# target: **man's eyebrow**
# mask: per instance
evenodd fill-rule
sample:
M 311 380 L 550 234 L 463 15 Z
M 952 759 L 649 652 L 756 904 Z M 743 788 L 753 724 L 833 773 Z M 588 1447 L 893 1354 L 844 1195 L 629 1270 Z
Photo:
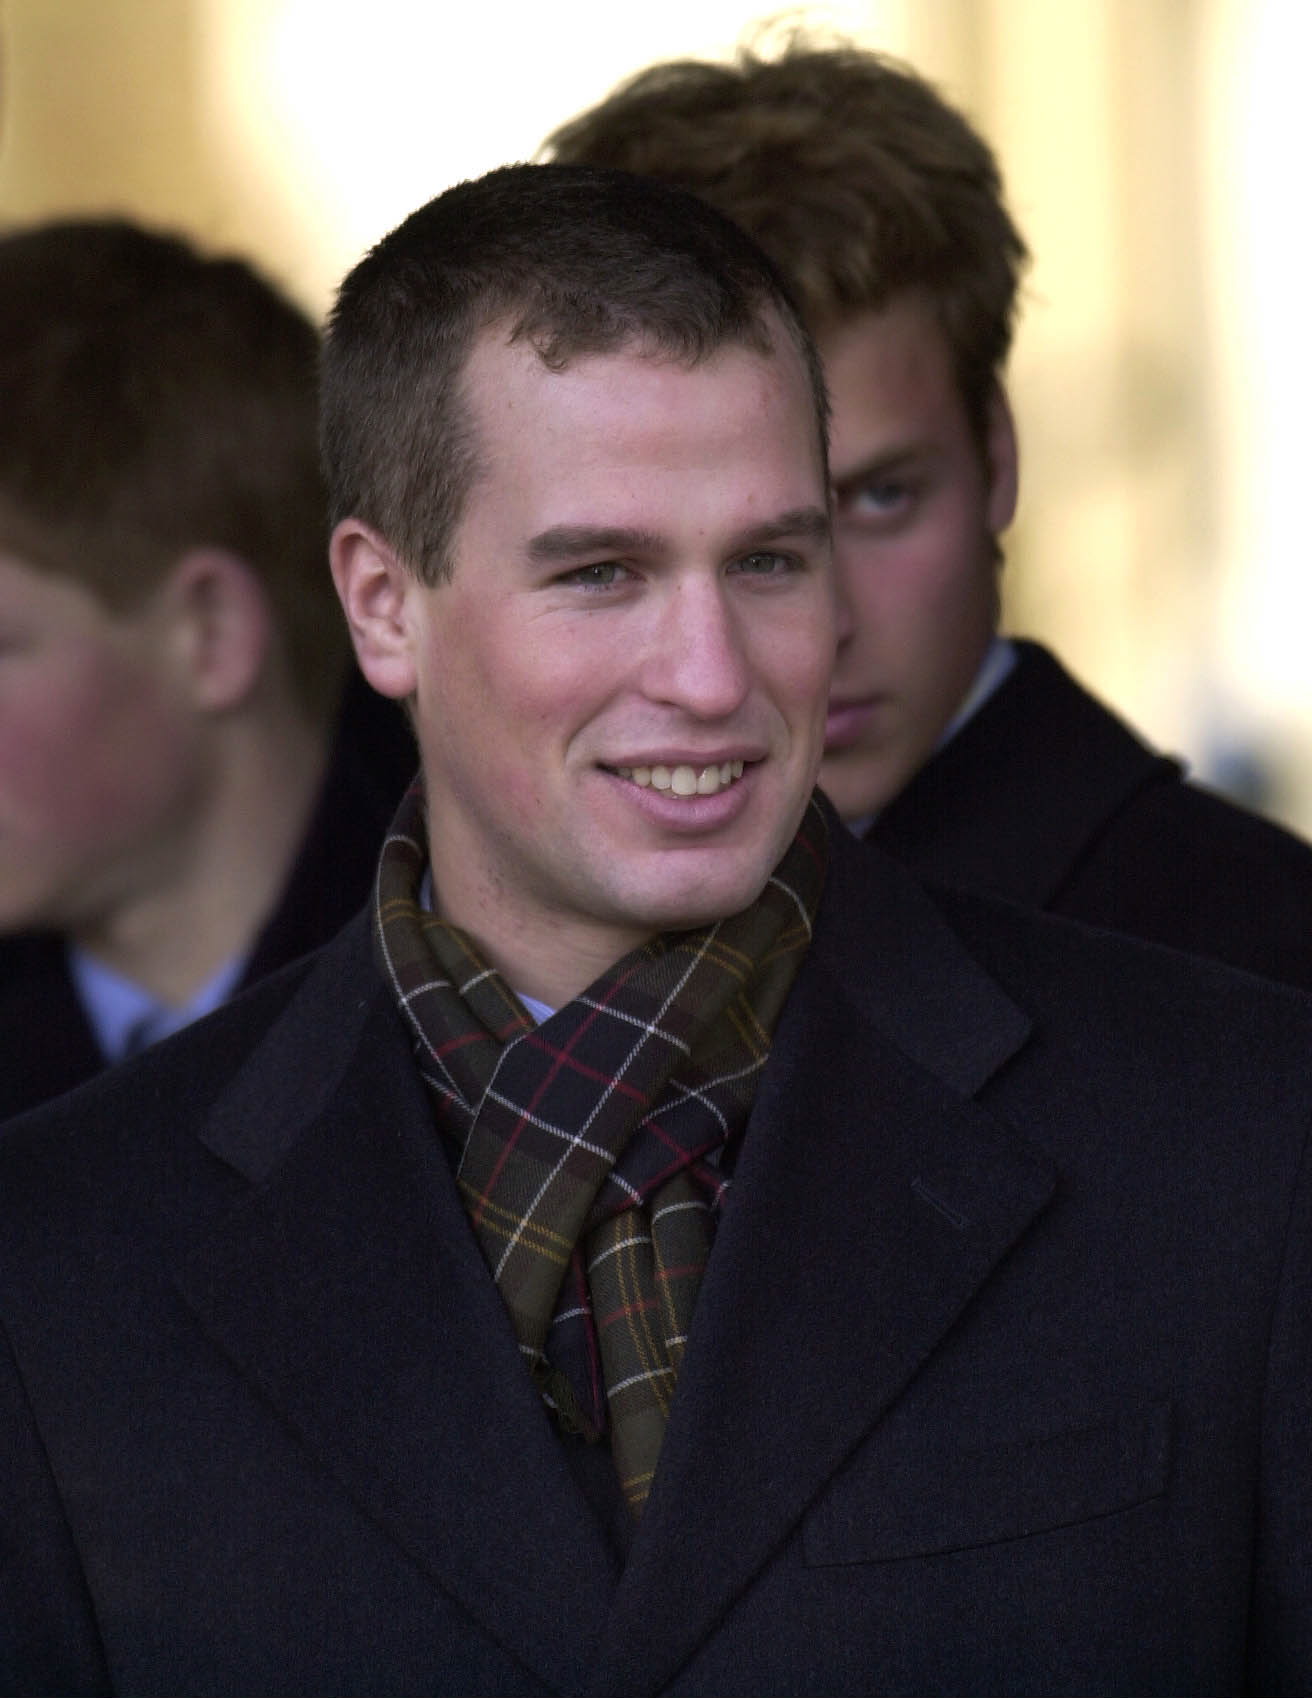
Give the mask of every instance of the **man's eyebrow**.
M 788 511 L 745 532 L 737 540 L 736 547 L 747 550 L 785 539 L 798 539 L 815 542 L 825 542 L 830 539 L 832 528 L 830 513 L 824 507 L 806 507 Z
M 879 477 L 895 475 L 912 467 L 923 456 L 925 449 L 919 444 L 912 443 L 880 452 L 844 472 L 841 477 L 833 477 L 833 488 L 840 493 Z
M 544 564 L 575 559 L 583 555 L 598 554 L 652 553 L 665 546 L 664 539 L 655 533 L 635 528 L 562 524 L 548 529 L 530 539 L 527 549 L 530 560 Z
M 530 539 L 526 548 L 530 560 L 539 564 L 551 564 L 591 555 L 660 554 L 669 548 L 669 540 L 655 532 L 638 528 L 564 524 L 547 529 Z M 791 510 L 749 528 L 734 539 L 733 548 L 747 551 L 791 536 L 819 542 L 828 540 L 832 526 L 826 509 L 817 506 Z

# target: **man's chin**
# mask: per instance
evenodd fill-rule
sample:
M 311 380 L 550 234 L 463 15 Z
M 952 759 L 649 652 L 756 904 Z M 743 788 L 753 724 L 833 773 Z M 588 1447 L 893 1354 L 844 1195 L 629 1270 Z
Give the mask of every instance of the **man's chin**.
M 663 891 L 651 890 L 644 899 L 635 901 L 627 917 L 632 924 L 653 933 L 692 931 L 709 925 L 745 910 L 760 896 L 777 861 L 777 856 L 764 866 L 757 863 L 739 869 L 715 871 Z

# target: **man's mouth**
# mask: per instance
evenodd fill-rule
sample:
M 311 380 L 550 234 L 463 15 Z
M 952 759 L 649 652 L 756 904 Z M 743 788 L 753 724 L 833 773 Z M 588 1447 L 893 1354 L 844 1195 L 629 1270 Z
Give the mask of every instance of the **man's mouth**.
M 741 778 L 745 762 L 739 758 L 718 764 L 695 767 L 690 764 L 619 767 L 612 769 L 619 776 L 642 788 L 650 788 L 679 797 L 709 796 L 716 794 Z
M 859 740 L 866 731 L 880 706 L 879 698 L 865 698 L 849 701 L 831 699 L 827 714 L 825 747 L 827 752 L 839 750 Z

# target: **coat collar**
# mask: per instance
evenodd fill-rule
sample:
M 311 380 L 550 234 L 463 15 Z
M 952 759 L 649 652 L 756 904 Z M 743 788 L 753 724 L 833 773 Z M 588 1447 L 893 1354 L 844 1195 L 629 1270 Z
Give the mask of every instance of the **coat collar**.
M 320 956 L 302 988 L 214 1109 L 201 1135 L 211 1151 L 253 1183 L 245 1199 L 209 1236 L 184 1251 L 174 1277 L 207 1331 L 351 1496 L 441 1588 L 553 1691 L 579 1692 L 611 1598 L 618 1565 L 576 1486 L 521 1362 L 509 1321 L 470 1233 L 401 1024 L 371 964 L 367 928 L 357 922 Z
M 967 724 L 933 757 L 872 825 L 868 839 L 925 878 L 1040 908 L 1052 902 L 1087 845 L 1133 796 L 1148 786 L 1179 780 L 1179 764 L 1158 754 L 1066 672 L 1052 655 L 1034 643 L 1017 642 L 1018 662 L 1009 676 Z
M 913 881 L 838 829 L 814 943 L 777 1033 L 702 1293 L 656 1484 L 622 1576 L 575 1484 L 516 1353 L 510 1326 L 469 1231 L 397 1018 L 373 970 L 363 924 L 331 946 L 216 1106 L 202 1133 L 208 1148 L 252 1183 L 246 1201 L 181 1259 L 177 1283 L 211 1334 L 364 1509 L 465 1609 L 554 1691 L 616 1694 L 657 1690 L 685 1662 L 930 1353 L 1052 1191 L 1050 1167 L 972 1097 L 1024 1045 L 1030 1023 L 969 954 Z

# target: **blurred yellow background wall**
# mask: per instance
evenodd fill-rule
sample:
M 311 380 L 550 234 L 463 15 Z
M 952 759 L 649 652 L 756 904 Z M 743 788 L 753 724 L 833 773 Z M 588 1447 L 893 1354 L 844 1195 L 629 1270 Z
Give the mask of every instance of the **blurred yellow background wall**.
M 1202 775 L 1243 780 L 1255 755 L 1271 812 L 1312 830 L 1312 694 L 1305 655 L 1312 604 L 1303 521 L 1303 417 L 1312 361 L 1303 286 L 1301 158 L 1303 12 L 1298 0 L 864 0 L 792 13 L 909 59 L 970 112 L 1000 152 L 1014 210 L 1035 254 L 1011 375 L 1023 451 L 1022 514 L 1008 544 L 1007 624 L 1052 641 L 1078 673 L 1163 744 L 1190 757 Z M 327 305 L 334 282 L 374 238 L 450 181 L 534 152 L 544 133 L 645 62 L 678 54 L 723 55 L 762 15 L 739 0 L 669 0 L 648 9 L 584 0 L 507 7 L 393 0 L 0 0 L 0 220 L 11 223 L 68 211 L 122 211 L 252 255 L 317 313 Z

